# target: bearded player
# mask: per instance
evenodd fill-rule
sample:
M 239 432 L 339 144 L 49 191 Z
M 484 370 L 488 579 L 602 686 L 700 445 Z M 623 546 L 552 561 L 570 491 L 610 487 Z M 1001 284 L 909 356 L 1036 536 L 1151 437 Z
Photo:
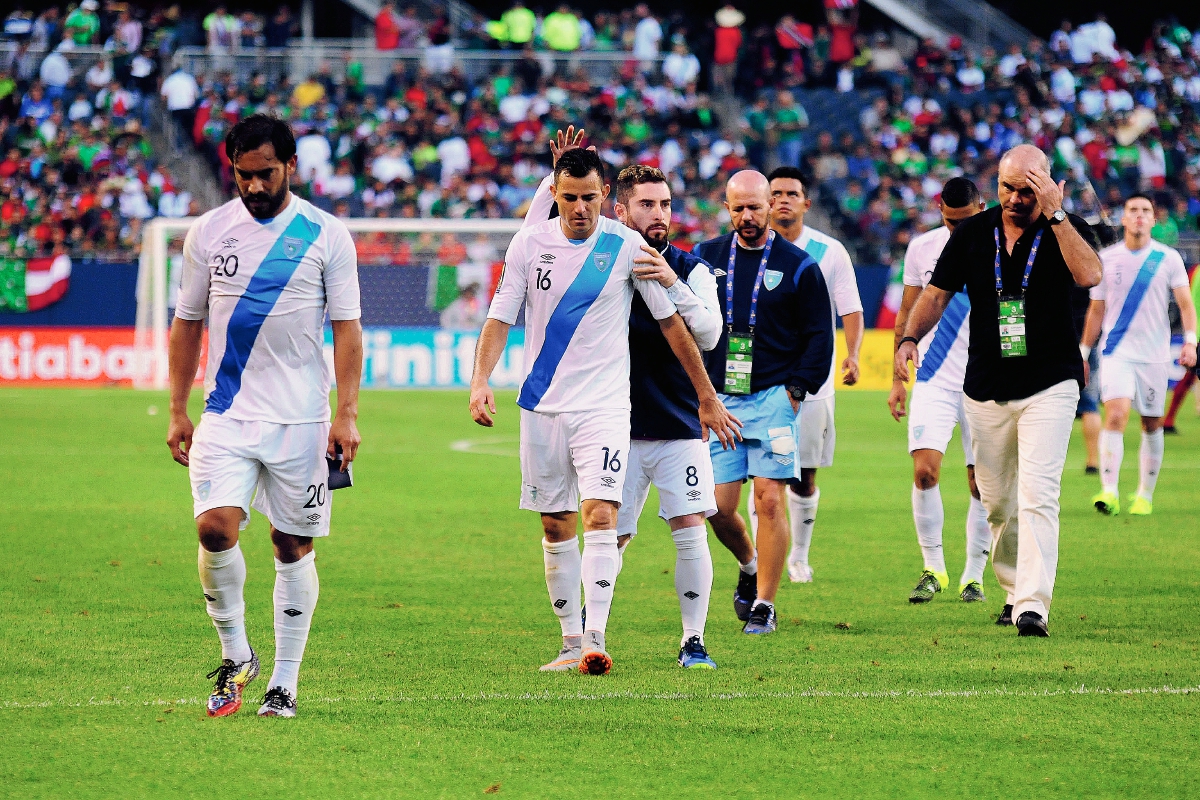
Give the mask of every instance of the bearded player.
M 198 565 L 205 601 L 221 642 L 222 662 L 208 677 L 217 679 L 207 705 L 208 716 L 228 716 L 241 708 L 244 687 L 259 674 L 259 661 L 246 636 L 243 593 L 247 568 L 238 542 L 252 506 L 269 519 L 275 556 L 274 623 L 276 649 L 273 674 L 258 715 L 295 717 L 299 670 L 319 592 L 313 541 L 329 534 L 331 505 L 326 457 L 342 452 L 344 471 L 353 459 L 360 441 L 356 423 L 362 352 L 357 264 L 354 244 L 345 224 L 288 191 L 297 164 L 294 134 L 285 122 L 258 113 L 236 124 L 225 138 L 239 197 L 201 216 L 189 230 L 184 245 L 182 285 L 170 336 L 171 418 L 167 441 L 176 462 L 188 467 L 200 544 Z M 206 319 L 209 331 L 204 413 L 195 429 L 187 414 L 187 401 L 196 375 Z M 331 319 L 339 403 L 331 426 L 329 419 L 330 376 L 323 356 L 325 314 Z

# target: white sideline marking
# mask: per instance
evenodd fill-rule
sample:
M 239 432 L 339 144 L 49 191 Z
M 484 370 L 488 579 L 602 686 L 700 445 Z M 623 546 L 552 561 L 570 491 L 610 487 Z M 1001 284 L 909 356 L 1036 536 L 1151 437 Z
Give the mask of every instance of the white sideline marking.
M 511 437 L 496 437 L 487 439 L 465 440 L 457 440 L 450 443 L 450 450 L 458 452 L 508 457 L 519 457 L 519 451 L 503 446 L 519 443 L 519 439 Z
M 415 703 L 459 703 L 507 701 L 520 702 L 580 702 L 631 699 L 638 700 L 683 700 L 694 701 L 717 700 L 790 699 L 911 699 L 1018 697 L 1157 695 L 1183 695 L 1200 694 L 1200 686 L 1176 687 L 1170 686 L 1118 689 L 1080 686 L 1063 689 L 1016 689 L 1002 688 L 979 690 L 888 690 L 857 692 L 831 691 L 812 689 L 790 692 L 646 693 L 630 692 L 580 693 L 487 693 L 450 695 L 363 697 L 300 697 L 306 703 L 341 704 Z M 0 707 L 7 709 L 69 708 L 116 706 L 122 707 L 196 705 L 204 705 L 206 701 L 200 698 L 134 700 L 90 698 L 84 701 L 53 700 L 31 701 L 2 701 Z

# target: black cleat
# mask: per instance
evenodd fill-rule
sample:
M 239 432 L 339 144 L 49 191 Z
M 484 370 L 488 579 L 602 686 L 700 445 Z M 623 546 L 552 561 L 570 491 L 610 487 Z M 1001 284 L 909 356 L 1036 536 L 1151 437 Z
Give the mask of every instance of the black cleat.
M 1165 425 L 1162 429 L 1165 434 L 1178 434 L 1176 426 L 1172 425 Z
M 736 616 L 739 620 L 744 622 L 749 619 L 752 606 L 757 596 L 757 575 L 750 575 L 739 570 L 739 580 L 733 596 L 733 604 Z
M 1099 475 L 1099 467 L 1089 465 L 1085 467 L 1085 475 Z
M 1013 625 L 1012 613 L 1013 611 L 1013 606 L 1009 604 L 1005 604 L 995 624 L 999 626 L 1008 626 Z
M 1049 637 L 1046 621 L 1036 612 L 1028 611 L 1021 614 L 1017 621 L 1016 628 L 1017 626 L 1018 636 Z

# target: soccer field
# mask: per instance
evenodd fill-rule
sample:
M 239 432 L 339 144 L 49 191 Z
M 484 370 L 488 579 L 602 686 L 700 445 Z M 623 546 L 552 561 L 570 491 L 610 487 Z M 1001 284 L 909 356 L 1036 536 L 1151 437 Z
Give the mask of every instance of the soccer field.
M 1064 482 L 1061 556 L 1049 639 L 1022 639 L 991 624 L 1004 600 L 988 568 L 986 604 L 965 605 L 949 592 L 915 608 L 906 599 L 922 567 L 909 508 L 910 467 L 903 425 L 890 420 L 882 393 L 839 394 L 837 465 L 819 474 L 822 498 L 812 552 L 816 583 L 781 588 L 777 635 L 746 638 L 730 607 L 736 562 L 710 535 L 717 570 L 707 638 L 718 672 L 683 671 L 674 663 L 680 636 L 672 542 L 651 503 L 625 559 L 607 639 L 614 671 L 600 678 L 536 672 L 558 647 L 560 631 L 546 599 L 537 516 L 518 510 L 517 410 L 508 392 L 493 431 L 472 424 L 464 392 L 367 393 L 362 397 L 356 487 L 336 494 L 332 537 L 317 544 L 321 594 L 301 678 L 297 720 L 255 718 L 273 652 L 271 589 L 274 578 L 266 522 L 257 514 L 245 534 L 247 626 L 264 667 L 238 716 L 209 720 L 203 710 L 220 650 L 197 583 L 195 534 L 186 471 L 172 462 L 165 446 L 166 395 L 125 391 L 0 390 L 0 476 L 6 491 L 0 532 L 0 796 L 461 797 L 479 796 L 742 797 L 1182 797 L 1200 794 L 1195 759 L 1200 743 L 1200 559 L 1197 555 L 1200 422 L 1185 409 L 1179 437 L 1170 437 L 1152 518 L 1101 518 L 1087 503 L 1098 482 L 1083 475 L 1082 442 L 1075 435 Z M 956 439 L 943 472 L 950 577 L 962 570 L 966 483 Z M 1129 427 L 1122 492 L 1136 488 L 1137 432 Z

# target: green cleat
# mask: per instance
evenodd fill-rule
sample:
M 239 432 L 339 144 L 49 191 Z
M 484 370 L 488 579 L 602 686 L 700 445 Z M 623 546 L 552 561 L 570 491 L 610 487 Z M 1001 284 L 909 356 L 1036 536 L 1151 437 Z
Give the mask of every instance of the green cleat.
M 922 574 L 918 583 L 910 595 L 909 599 L 910 603 L 928 603 L 935 594 L 942 591 L 942 587 L 948 585 L 949 581 L 946 573 L 935 573 L 927 569 Z
M 1103 491 L 1093 497 L 1091 501 L 1096 510 L 1105 515 L 1115 516 L 1120 513 L 1120 507 L 1119 498 L 1116 493 Z
M 1152 502 L 1138 495 L 1133 495 L 1130 499 L 1130 504 L 1127 512 L 1131 515 L 1147 516 L 1152 514 Z
M 964 585 L 960 586 L 960 599 L 964 602 L 981 602 L 986 600 L 981 584 L 977 581 L 972 581 Z

